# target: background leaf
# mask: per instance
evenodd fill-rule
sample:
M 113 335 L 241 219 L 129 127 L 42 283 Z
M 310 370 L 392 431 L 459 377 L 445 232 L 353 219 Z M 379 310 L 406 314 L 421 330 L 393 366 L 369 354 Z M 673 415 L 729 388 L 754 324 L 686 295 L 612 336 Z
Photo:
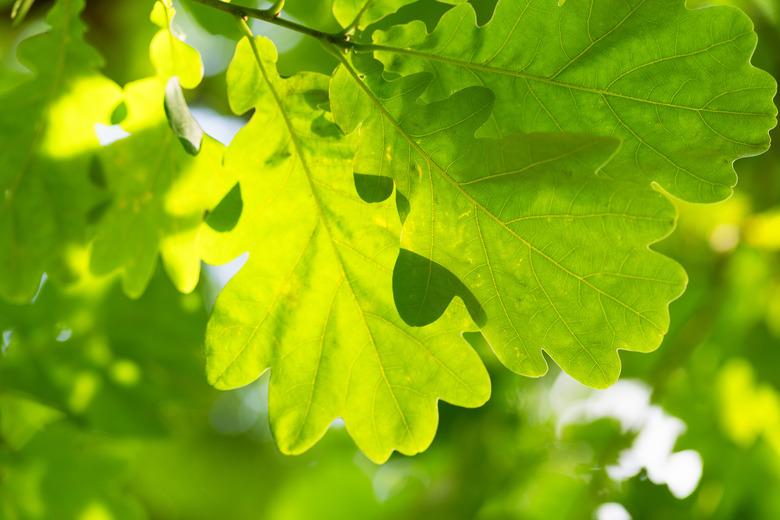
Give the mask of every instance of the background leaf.
M 158 254 L 162 255 L 165 267 L 177 287 L 184 292 L 191 292 L 197 284 L 200 272 L 200 235 L 205 213 L 214 208 L 230 190 L 236 181 L 221 169 L 223 146 L 203 133 L 190 113 L 179 87 L 175 87 L 173 97 L 165 88 L 173 84 L 192 89 L 200 83 L 204 67 L 197 51 L 180 40 L 170 31 L 174 10 L 157 1 L 151 17 L 161 28 L 151 41 L 150 52 L 158 76 L 132 82 L 125 87 L 124 101 L 128 115 L 121 125 L 130 135 L 101 151 L 100 155 L 107 184 L 107 208 L 97 224 L 92 254 L 92 268 L 98 273 L 121 271 L 126 292 L 135 298 L 143 292 L 156 266 Z
M 44 270 L 51 276 L 66 280 L 72 277 L 63 258 L 69 246 L 86 241 L 86 213 L 98 198 L 87 177 L 92 155 L 99 144 L 94 131 L 94 123 L 107 122 L 119 96 L 118 87 L 97 72 L 102 60 L 83 40 L 84 25 L 79 18 L 84 0 L 64 0 L 57 3 L 47 18 L 52 30 L 26 40 L 19 49 L 19 60 L 30 69 L 34 76 L 0 96 L 0 135 L 0 192 L 4 193 L 0 207 L 0 296 L 18 301 L 30 300 L 38 287 Z

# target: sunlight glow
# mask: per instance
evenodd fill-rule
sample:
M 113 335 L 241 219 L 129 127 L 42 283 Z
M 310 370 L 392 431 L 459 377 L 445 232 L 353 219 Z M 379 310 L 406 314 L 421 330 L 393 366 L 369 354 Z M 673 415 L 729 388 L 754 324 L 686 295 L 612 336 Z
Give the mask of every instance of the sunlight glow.
M 683 421 L 666 413 L 661 407 L 651 404 L 651 390 L 645 383 L 634 380 L 622 380 L 607 390 L 594 390 L 581 385 L 563 373 L 557 379 L 551 393 L 552 406 L 558 418 L 559 433 L 566 424 L 591 422 L 604 418 L 612 418 L 619 422 L 624 432 L 636 432 L 637 436 L 631 447 L 620 453 L 617 464 L 606 467 L 608 476 L 616 481 L 626 480 L 638 475 L 645 470 L 650 481 L 656 484 L 665 484 L 677 499 L 687 498 L 697 487 L 702 475 L 703 464 L 700 454 L 693 450 L 673 451 L 678 438 L 684 433 L 686 427 Z
M 597 509 L 595 516 L 597 520 L 631 520 L 631 516 L 625 508 L 621 504 L 612 502 L 603 504 Z

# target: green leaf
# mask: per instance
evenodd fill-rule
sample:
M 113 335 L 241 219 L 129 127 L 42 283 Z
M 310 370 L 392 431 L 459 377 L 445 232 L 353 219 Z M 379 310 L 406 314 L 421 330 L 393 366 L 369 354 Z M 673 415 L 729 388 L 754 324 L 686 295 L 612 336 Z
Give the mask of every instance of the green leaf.
M 490 90 L 471 86 L 442 101 L 423 106 L 415 102 L 431 83 L 430 74 L 421 73 L 388 83 L 373 75 L 364 80 L 345 58 L 331 85 L 331 103 L 337 118 L 347 130 L 360 124 L 361 147 L 355 163 L 355 171 L 392 176 L 412 208 L 404 224 L 402 246 L 450 270 L 470 289 L 488 315 L 482 332 L 503 364 L 520 375 L 541 376 L 547 372 L 543 351 L 572 376 L 590 386 L 605 387 L 617 381 L 620 365 L 617 349 L 647 352 L 658 347 L 669 325 L 668 304 L 681 294 L 687 279 L 678 265 L 647 247 L 673 230 L 676 211 L 663 195 L 643 187 L 594 175 L 616 152 L 618 142 L 611 138 L 565 134 L 525 134 L 496 139 L 473 139 L 474 132 L 489 118 L 494 100 Z M 419 299 L 428 298 L 429 284 L 418 286 Z M 398 273 L 411 279 L 420 277 L 415 273 Z
M 161 29 L 154 35 L 150 44 L 150 58 L 158 77 L 167 81 L 169 78 L 176 77 L 183 88 L 192 89 L 199 85 L 203 77 L 203 66 L 199 52 L 184 42 L 174 33 L 172 25 L 175 11 L 170 0 L 156 0 L 150 20 Z
M 408 327 L 397 313 L 392 297 L 392 269 L 398 250 L 400 224 L 395 205 L 389 202 L 368 206 L 356 194 L 351 167 L 354 149 L 331 120 L 320 101 L 327 95 L 328 77 L 307 72 L 283 81 L 275 70 L 276 52 L 269 40 L 241 41 L 228 71 L 229 100 L 237 115 L 255 109 L 252 120 L 240 131 L 226 152 L 226 167 L 238 173 L 246 206 L 234 230 L 214 238 L 215 256 L 207 261 L 225 261 L 247 249 L 250 261 L 219 296 L 207 332 L 207 371 L 210 382 L 223 390 L 249 384 L 270 367 L 269 414 L 275 438 L 283 453 L 301 453 L 316 442 L 336 417 L 342 417 L 351 436 L 368 457 L 380 463 L 394 450 L 411 455 L 427 448 L 436 430 L 438 399 L 462 406 L 477 407 L 489 398 L 490 380 L 479 358 L 461 336 L 469 327 L 468 313 L 455 303 L 441 320 L 425 328 Z
M 207 408 L 215 396 L 203 377 L 202 342 L 206 319 L 200 295 L 180 295 L 160 272 L 140 300 L 130 300 L 124 295 L 116 280 L 86 278 L 79 284 L 63 289 L 52 283 L 45 283 L 33 304 L 15 305 L 0 302 L 0 331 L 10 334 L 8 344 L 4 342 L 0 362 L 0 435 L 23 441 L 28 433 L 34 433 L 50 413 L 38 408 L 43 405 L 60 412 L 66 422 L 77 423 L 81 429 L 122 437 L 160 435 L 169 427 L 171 407 L 181 406 L 190 410 Z M 30 406 L 13 405 L 13 410 L 4 405 L 4 398 L 29 398 Z M 88 260 L 85 252 L 82 256 L 82 269 L 88 270 Z
M 173 77 L 168 82 L 165 91 L 164 109 L 170 126 L 174 133 L 181 143 L 187 153 L 194 156 L 200 152 L 201 147 L 204 136 L 204 132 L 198 123 L 192 115 L 186 102 L 181 86 L 177 77 Z
M 54 516 L 64 518 L 139 520 L 146 516 L 136 498 L 127 494 L 127 473 L 129 464 L 122 457 L 119 443 L 109 444 L 104 437 L 94 434 L 85 434 L 78 428 L 56 423 L 47 428 L 32 439 L 19 454 L 14 454 L 3 461 L 3 485 L 0 489 L 0 511 L 4 518 L 45 518 Z M 0 448 L 0 458 L 4 454 Z
M 373 23 L 407 5 L 415 3 L 420 0 L 333 0 L 333 14 L 340 24 L 344 27 L 365 27 Z M 464 2 L 466 0 L 443 0 L 449 4 L 456 4 Z
M 471 5 L 461 5 L 448 12 L 431 35 L 420 21 L 375 34 L 375 55 L 393 71 L 406 75 L 427 69 L 436 77 L 425 97 L 429 100 L 441 99 L 468 86 L 486 86 L 496 94 L 496 108 L 484 134 L 495 138 L 515 132 L 574 132 L 617 137 L 624 143 L 618 156 L 603 169 L 606 176 L 657 182 L 669 192 L 693 202 L 719 201 L 729 196 L 737 179 L 732 164 L 738 158 L 762 153 L 770 146 L 768 131 L 775 126 L 777 111 L 772 102 L 777 86 L 772 76 L 751 66 L 750 59 L 757 42 L 750 18 L 730 6 L 688 10 L 682 0 L 606 0 L 602 1 L 572 0 L 559 7 L 556 0 L 501 0 L 491 21 L 479 28 Z
M 8 394 L 0 394 L 0 437 L 14 449 L 19 450 L 30 441 L 34 435 L 51 423 L 61 419 L 63 414 L 55 409 L 27 398 Z
M 107 121 L 119 97 L 119 88 L 97 72 L 102 60 L 83 40 L 84 26 L 79 18 L 84 0 L 62 0 L 55 5 L 47 19 L 52 30 L 24 41 L 19 48 L 19 58 L 33 73 L 32 77 L 0 97 L 0 172 L 0 296 L 21 301 L 30 299 L 38 288 L 43 270 L 60 279 L 68 277 L 63 259 L 71 245 L 82 243 L 86 240 L 85 214 L 95 202 L 97 194 L 87 178 L 93 152 L 99 146 L 93 125 Z
M 124 101 L 128 112 L 121 125 L 131 135 L 107 147 L 100 155 L 111 201 L 97 226 L 91 261 L 93 270 L 98 273 L 121 272 L 126 292 L 135 298 L 144 291 L 156 267 L 157 257 L 161 255 L 167 272 L 179 290 L 190 293 L 199 281 L 201 250 L 201 231 L 206 228 L 204 217 L 210 209 L 214 209 L 236 183 L 221 167 L 223 146 L 204 133 L 189 111 L 180 87 L 194 88 L 201 82 L 203 67 L 198 52 L 177 38 L 169 29 L 174 10 L 157 1 L 152 18 L 162 29 L 153 37 L 150 53 L 158 75 L 126 85 Z

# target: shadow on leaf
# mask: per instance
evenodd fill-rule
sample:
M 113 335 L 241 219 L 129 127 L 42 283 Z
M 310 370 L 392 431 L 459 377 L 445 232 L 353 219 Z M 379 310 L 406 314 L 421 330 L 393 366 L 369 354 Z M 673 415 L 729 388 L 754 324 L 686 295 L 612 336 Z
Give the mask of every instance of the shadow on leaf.
M 410 326 L 425 326 L 437 320 L 445 311 L 454 297 L 461 297 L 474 321 L 480 326 L 484 325 L 486 318 L 485 312 L 475 297 L 456 276 L 439 264 L 408 250 L 402 249 L 395 265 L 393 275 L 393 290 L 396 306 L 400 315 Z

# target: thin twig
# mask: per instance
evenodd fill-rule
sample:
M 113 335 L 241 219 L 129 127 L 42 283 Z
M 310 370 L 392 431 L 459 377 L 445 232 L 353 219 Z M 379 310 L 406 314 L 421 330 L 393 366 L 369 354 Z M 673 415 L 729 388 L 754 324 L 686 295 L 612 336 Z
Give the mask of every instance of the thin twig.
M 354 47 L 354 43 L 350 41 L 348 36 L 344 34 L 336 34 L 320 31 L 280 17 L 278 11 L 273 7 L 270 9 L 261 9 L 249 7 L 231 3 L 226 3 L 220 0 L 189 0 L 198 3 L 223 11 L 243 19 L 253 18 L 297 32 L 337 46 L 343 49 L 349 49 Z

